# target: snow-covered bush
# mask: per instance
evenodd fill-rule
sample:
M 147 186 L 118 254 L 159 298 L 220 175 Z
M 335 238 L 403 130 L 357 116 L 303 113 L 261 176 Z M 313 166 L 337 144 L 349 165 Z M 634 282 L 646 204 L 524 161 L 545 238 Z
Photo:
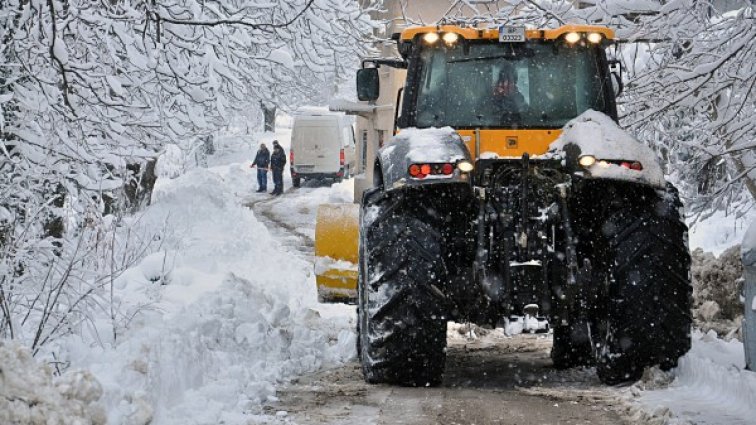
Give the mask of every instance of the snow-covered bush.
M 79 332 L 82 327 L 87 326 L 95 315 L 110 316 L 112 328 L 110 336 L 114 339 L 124 319 L 118 305 L 113 304 L 113 285 L 119 275 L 152 251 L 160 249 L 160 234 L 141 234 L 138 225 L 132 222 L 130 226 L 118 227 L 113 216 L 107 216 L 103 221 L 89 215 L 76 237 L 56 239 L 52 238 L 38 239 L 24 237 L 22 227 L 16 226 L 8 228 L 10 237 L 0 249 L 0 338 L 15 339 L 28 345 L 35 355 L 45 345 L 64 335 Z

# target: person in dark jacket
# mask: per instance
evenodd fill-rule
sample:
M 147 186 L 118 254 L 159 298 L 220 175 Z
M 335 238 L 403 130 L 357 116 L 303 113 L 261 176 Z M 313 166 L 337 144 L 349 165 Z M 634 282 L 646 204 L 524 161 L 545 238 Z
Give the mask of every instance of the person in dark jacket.
M 267 173 L 270 163 L 271 156 L 269 151 L 264 143 L 261 143 L 256 155 L 255 159 L 252 164 L 252 167 L 257 167 L 257 173 L 258 189 L 256 192 L 267 192 Z
M 513 66 L 508 63 L 504 62 L 498 76 L 498 80 L 494 86 L 492 96 L 493 96 L 492 103 L 495 111 L 501 118 L 503 122 L 519 122 L 521 119 L 521 115 L 527 108 L 527 103 L 517 87 L 517 75 Z
M 284 150 L 279 144 L 277 140 L 273 140 L 273 152 L 271 156 L 270 164 L 273 175 L 274 189 L 271 193 L 273 195 L 281 195 L 283 192 L 283 173 L 286 162 L 286 156 Z

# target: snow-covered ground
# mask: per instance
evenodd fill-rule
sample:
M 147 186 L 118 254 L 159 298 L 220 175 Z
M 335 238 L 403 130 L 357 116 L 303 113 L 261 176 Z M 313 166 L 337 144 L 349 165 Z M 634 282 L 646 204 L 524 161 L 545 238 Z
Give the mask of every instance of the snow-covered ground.
M 248 167 L 259 142 L 277 138 L 288 152 L 290 130 L 285 128 L 276 133 L 216 139 L 217 154 L 209 158 L 209 169 L 197 168 L 175 179 L 159 178 L 151 205 L 142 215 L 125 223 L 134 231 L 161 235 L 161 248 L 121 276 L 115 283 L 116 302 L 129 314 L 128 330 L 120 332 L 114 342 L 111 320 L 107 317 L 94 317 L 83 336 L 64 338 L 52 347 L 63 362 L 70 362 L 71 370 L 84 369 L 99 382 L 103 394 L 98 405 L 111 424 L 147 425 L 182 424 L 246 424 L 267 422 L 262 405 L 276 399 L 276 390 L 295 377 L 339 365 L 354 359 L 354 307 L 317 304 L 312 264 L 276 238 L 247 204 L 262 200 L 268 202 L 268 211 L 285 220 L 300 233 L 314 238 L 314 214 L 319 203 L 350 201 L 351 181 L 327 187 L 307 187 L 275 199 L 256 193 L 255 170 Z M 756 374 L 744 370 L 743 345 L 737 341 L 726 342 L 712 334 L 695 333 L 692 351 L 683 357 L 678 368 L 668 373 L 654 371 L 642 382 L 623 391 L 629 401 L 638 408 L 664 420 L 659 423 L 750 424 L 756 416 Z M 39 377 L 49 400 L 68 400 L 69 408 L 99 410 L 91 403 L 100 390 L 88 373 L 55 381 Z M 722 230 L 697 227 L 691 233 L 691 245 L 710 249 L 736 239 L 738 228 L 724 237 Z M 449 338 L 478 338 L 483 331 L 450 324 Z M 494 343 L 505 342 L 516 329 L 486 331 L 484 336 Z M 21 354 L 16 364 L 29 368 L 31 376 L 41 376 Z M 291 188 L 287 172 L 286 189 Z
M 694 331 L 692 350 L 680 359 L 678 367 L 667 373 L 655 370 L 648 374 L 646 379 L 630 390 L 634 398 L 647 412 L 670 412 L 670 423 L 688 424 L 739 425 L 753 424 L 756 417 L 756 373 L 745 370 L 745 364 L 743 344 L 735 339 L 728 342 L 718 338 L 715 332 L 711 331 L 707 334 Z

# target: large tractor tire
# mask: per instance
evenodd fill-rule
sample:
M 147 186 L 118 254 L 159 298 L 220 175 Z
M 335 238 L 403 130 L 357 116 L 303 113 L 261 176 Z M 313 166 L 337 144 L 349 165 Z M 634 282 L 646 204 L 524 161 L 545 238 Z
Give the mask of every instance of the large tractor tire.
M 446 321 L 443 314 L 444 296 L 435 285 L 444 280 L 447 275 L 442 256 L 442 236 L 414 200 L 401 194 L 389 194 L 378 191 L 367 195 L 363 202 L 363 215 L 361 220 L 360 269 L 358 281 L 359 300 L 358 313 L 358 346 L 364 377 L 368 383 L 387 383 L 412 386 L 434 386 L 441 383 L 445 365 Z
M 566 325 L 553 326 L 553 341 L 551 355 L 553 366 L 557 369 L 565 369 L 575 367 L 593 365 L 595 356 L 594 349 L 591 338 L 591 329 L 588 321 L 583 320 L 579 320 Z
M 687 227 L 681 220 L 679 209 L 681 205 L 675 189 L 670 185 L 665 193 L 635 199 L 609 215 L 601 230 L 608 243 L 606 262 L 609 274 L 607 314 L 601 337 L 603 341 L 597 355 L 597 373 L 603 382 L 612 385 L 641 378 L 645 366 L 660 365 L 663 370 L 677 366 L 677 359 L 690 349 L 692 287 L 690 281 L 690 256 L 687 245 Z

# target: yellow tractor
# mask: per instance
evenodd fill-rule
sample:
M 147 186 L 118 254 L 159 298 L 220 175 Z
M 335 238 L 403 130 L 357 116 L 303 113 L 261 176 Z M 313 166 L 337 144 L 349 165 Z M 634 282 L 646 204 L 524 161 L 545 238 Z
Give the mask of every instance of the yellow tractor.
M 365 60 L 356 77 L 359 100 L 373 103 L 379 94 L 379 69 L 389 67 L 407 70 L 404 86 L 397 98 L 394 135 L 370 160 L 372 187 L 362 194 L 359 206 L 322 206 L 316 231 L 316 253 L 321 259 L 317 272 L 319 290 L 356 298 L 358 319 L 358 353 L 367 382 L 425 386 L 441 384 L 444 372 L 447 321 L 456 320 L 491 326 L 535 303 L 553 327 L 552 361 L 557 369 L 594 364 L 603 383 L 613 384 L 639 378 L 645 366 L 675 367 L 678 358 L 690 349 L 691 299 L 687 229 L 680 216 L 680 203 L 676 190 L 666 182 L 654 152 L 618 127 L 615 98 L 621 89 L 618 65 L 607 58 L 606 48 L 614 42 L 614 31 L 605 27 L 568 25 L 552 29 L 533 29 L 504 25 L 455 24 L 407 28 L 394 36 L 400 57 Z

